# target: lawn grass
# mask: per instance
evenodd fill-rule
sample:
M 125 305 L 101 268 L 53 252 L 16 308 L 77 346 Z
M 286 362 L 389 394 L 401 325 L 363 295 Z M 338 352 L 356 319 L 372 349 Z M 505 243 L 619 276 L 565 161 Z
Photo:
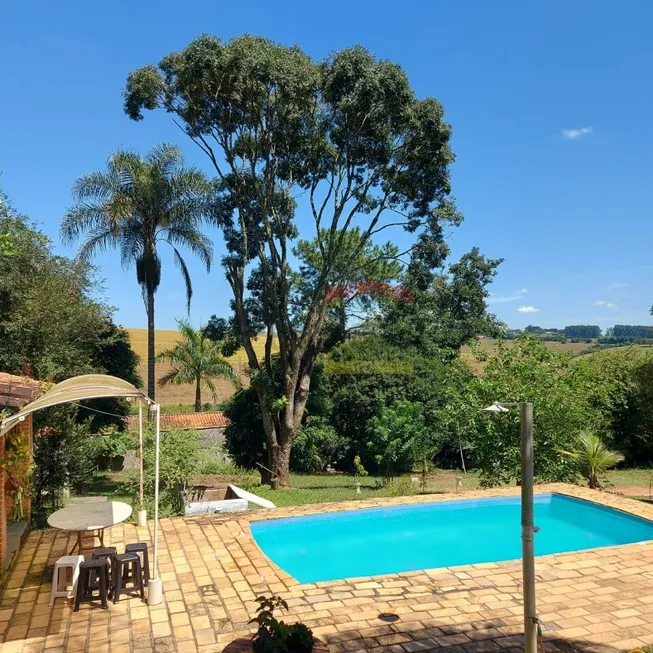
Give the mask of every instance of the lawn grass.
M 356 479 L 352 474 L 291 474 L 291 487 L 275 490 L 263 485 L 246 487 L 255 494 L 274 502 L 278 507 L 388 497 L 407 493 L 414 494 L 422 494 L 420 477 L 402 477 L 398 494 L 396 484 L 384 485 L 379 478 L 369 476 Z M 610 470 L 606 475 L 607 481 L 606 490 L 619 492 L 625 496 L 648 501 L 649 480 L 653 474 L 653 469 Z M 475 470 L 464 474 L 455 470 L 440 470 L 428 477 L 425 494 L 463 494 L 479 489 L 479 474 Z M 82 496 L 106 496 L 111 500 L 130 502 L 130 498 L 122 493 L 121 481 L 125 478 L 125 472 L 98 472 L 85 488 Z M 355 486 L 357 479 L 361 485 L 361 494 L 356 493 Z M 462 477 L 462 487 L 457 487 L 456 476 Z M 228 478 L 227 482 L 239 482 L 232 478 Z
M 639 468 L 635 468 L 631 469 L 626 469 L 610 470 L 606 475 L 610 484 L 617 486 L 644 486 L 648 487 L 649 483 L 653 477 L 653 469 Z
M 330 502 L 335 502 L 393 496 L 393 484 L 383 485 L 380 478 L 372 477 L 364 477 L 357 479 L 353 475 L 337 474 L 309 475 L 291 474 L 290 487 L 273 490 L 266 486 L 258 486 L 250 490 L 254 493 L 273 502 L 278 506 L 288 506 Z M 456 475 L 463 476 L 463 486 L 457 490 L 461 493 L 478 488 L 478 475 L 473 471 L 464 475 L 452 470 L 439 471 L 427 479 L 426 494 L 456 493 Z M 414 495 L 422 492 L 420 482 L 410 482 L 410 477 L 402 477 L 403 486 L 413 489 Z M 361 483 L 361 494 L 356 493 L 355 484 L 357 480 Z
M 131 503 L 131 497 L 124 493 L 122 484 L 126 477 L 125 472 L 96 472 L 90 480 L 84 487 L 83 492 L 74 494 L 74 496 L 106 496 L 109 500 L 116 501 L 121 501 L 127 503 Z

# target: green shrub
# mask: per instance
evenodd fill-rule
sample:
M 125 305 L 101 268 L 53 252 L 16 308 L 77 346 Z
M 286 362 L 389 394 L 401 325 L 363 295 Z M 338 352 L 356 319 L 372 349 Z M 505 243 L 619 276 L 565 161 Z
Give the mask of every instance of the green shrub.
M 68 405 L 63 405 L 41 411 L 37 416 L 35 427 L 37 435 L 34 440 L 33 456 L 34 460 L 34 472 L 31 478 L 33 491 L 32 495 L 35 511 L 46 511 L 46 507 L 51 511 L 60 507 L 63 490 L 67 487 L 82 493 L 85 486 L 92 480 L 97 469 L 97 446 L 96 439 L 90 436 L 88 423 L 78 424 L 76 420 L 76 407 Z
M 255 653 L 310 653 L 313 647 L 314 639 L 312 632 L 307 626 L 301 623 L 290 624 L 277 620 L 274 614 L 274 610 L 280 608 L 288 609 L 287 603 L 277 595 L 269 598 L 265 597 L 256 598 L 258 603 L 257 616 L 249 622 L 258 624 L 258 629 L 252 641 L 252 648 Z
M 418 494 L 418 489 L 416 484 L 412 482 L 410 478 L 406 477 L 390 479 L 384 486 L 387 494 L 391 497 L 411 496 Z
M 474 430 L 469 433 L 474 450 L 474 458 L 481 472 L 481 485 L 493 486 L 514 482 L 521 475 L 520 450 L 520 413 L 517 407 L 499 415 L 484 413 L 483 409 L 495 401 L 528 401 L 533 403 L 533 452 L 535 477 L 540 482 L 574 482 L 577 476 L 574 460 L 560 454 L 560 450 L 571 451 L 575 446 L 578 432 L 586 428 L 603 434 L 607 426 L 606 416 L 597 406 L 595 394 L 599 389 L 596 381 L 591 379 L 584 366 L 577 363 L 570 354 L 549 349 L 538 339 L 526 334 L 515 341 L 510 349 L 499 341 L 492 356 L 477 349 L 474 354 L 484 365 L 483 374 L 476 377 L 471 385 L 470 403 L 476 406 L 477 417 Z
M 225 482 L 232 483 L 244 489 L 254 488 L 260 485 L 260 473 L 256 470 L 251 470 L 237 466 L 233 463 L 229 461 L 225 462 L 215 458 L 206 457 L 201 462 L 198 469 L 197 477 L 208 476 L 217 476 Z
M 93 437 L 93 450 L 96 466 L 103 471 L 111 466 L 114 459 L 124 457 L 128 451 L 134 450 L 136 445 L 136 441 L 134 437 L 128 433 L 117 430 L 115 427 L 106 427 Z
M 401 400 L 395 402 L 389 407 L 381 406 L 379 415 L 370 420 L 367 427 L 368 437 L 367 448 L 373 454 L 382 475 L 387 478 L 403 473 L 412 471 L 414 463 L 417 444 L 424 439 L 425 431 L 424 421 L 421 403 Z
M 347 439 L 339 435 L 333 427 L 327 423 L 325 419 L 320 417 L 309 417 L 306 424 L 302 426 L 294 441 L 291 456 L 290 466 L 292 471 L 304 473 L 324 472 L 329 465 L 336 466 L 344 457 L 348 444 Z
M 188 489 L 191 481 L 197 475 L 202 463 L 202 452 L 199 431 L 171 429 L 161 433 L 160 444 L 160 468 L 159 513 L 161 517 L 183 514 Z M 145 508 L 151 515 L 154 511 L 155 449 L 155 437 L 153 424 L 149 424 L 144 431 L 144 496 Z M 132 505 L 138 505 L 139 485 L 138 472 L 133 472 L 126 481 L 124 489 L 132 498 Z
M 265 438 L 259 404 L 255 389 L 250 387 L 237 392 L 227 401 L 223 404 L 222 409 L 231 422 L 225 429 L 225 448 L 236 465 L 247 468 L 255 469 L 258 463 L 265 464 L 266 456 L 266 449 Z

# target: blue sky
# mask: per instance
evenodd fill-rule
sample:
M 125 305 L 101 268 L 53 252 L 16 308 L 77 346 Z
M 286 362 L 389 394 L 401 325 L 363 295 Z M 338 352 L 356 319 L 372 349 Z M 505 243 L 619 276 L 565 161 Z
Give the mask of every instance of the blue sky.
M 642 0 L 619 3 L 597 0 L 537 3 L 503 2 L 333 0 L 328 3 L 198 0 L 189 3 L 158 1 L 89 3 L 74 0 L 58 3 L 26 0 L 4 4 L 0 12 L 0 187 L 55 240 L 59 252 L 73 254 L 58 242 L 58 224 L 70 202 L 70 186 L 78 176 L 103 167 L 109 153 L 120 147 L 144 152 L 161 140 L 180 144 L 190 162 L 208 169 L 202 155 L 163 114 L 149 114 L 141 124 L 129 121 L 122 111 L 121 94 L 128 72 L 184 46 L 205 31 L 226 39 L 249 31 L 288 44 L 298 44 L 315 58 L 357 43 L 404 66 L 417 95 L 438 97 L 453 128 L 453 191 L 466 220 L 451 238 L 454 258 L 477 244 L 486 255 L 506 259 L 492 288 L 492 308 L 509 326 L 635 323 L 652 323 L 648 311 L 653 299 L 651 242 L 653 235 L 653 39 L 653 5 Z M 116 252 L 98 257 L 109 303 L 117 308 L 116 321 L 124 326 L 145 327 L 145 313 L 133 270 L 121 271 Z M 195 286 L 191 318 L 197 324 L 214 313 L 226 314 L 229 294 L 219 263 L 209 277 L 189 258 Z M 171 261 L 166 259 L 163 280 L 157 299 L 157 328 L 174 328 L 174 318 L 186 314 L 182 283 Z M 217 255 L 222 250 L 218 233 L 214 232 Z

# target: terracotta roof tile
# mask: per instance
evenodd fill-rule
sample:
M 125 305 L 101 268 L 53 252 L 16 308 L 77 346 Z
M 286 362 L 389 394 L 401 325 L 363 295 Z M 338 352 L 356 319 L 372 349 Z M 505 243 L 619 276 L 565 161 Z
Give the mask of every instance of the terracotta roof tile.
M 204 429 L 223 428 L 229 425 L 229 421 L 225 414 L 221 411 L 206 411 L 208 412 L 169 414 L 161 413 L 161 428 L 164 430 L 169 428 L 190 429 Z M 127 427 L 131 429 L 137 426 L 137 416 L 131 416 L 126 418 Z
M 40 393 L 39 386 L 39 382 L 31 378 L 13 375 L 8 373 L 0 372 L 0 410 L 5 408 L 20 409 L 35 399 Z

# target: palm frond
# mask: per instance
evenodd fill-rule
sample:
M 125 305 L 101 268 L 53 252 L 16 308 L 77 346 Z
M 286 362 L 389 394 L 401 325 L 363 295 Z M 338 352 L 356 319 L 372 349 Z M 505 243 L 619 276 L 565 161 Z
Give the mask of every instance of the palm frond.
M 561 450 L 560 453 L 574 460 L 578 471 L 588 482 L 591 487 L 598 486 L 598 479 L 606 471 L 624 460 L 624 456 L 619 452 L 610 450 L 600 437 L 591 431 L 583 431 L 578 434 L 576 449 L 569 451 Z
M 197 256 L 203 263 L 207 271 L 210 271 L 213 255 L 213 246 L 211 240 L 203 234 L 200 231 L 194 224 L 176 224 L 167 229 L 166 235 L 164 239 L 173 247 L 183 247 L 187 249 Z
M 164 374 L 159 380 L 158 383 L 160 387 L 165 387 L 165 386 L 178 383 L 177 379 L 178 377 L 177 370 L 173 369 Z M 159 356 L 157 356 L 157 360 L 159 360 Z
M 187 307 L 187 312 L 190 313 L 191 301 L 193 292 L 192 283 L 189 271 L 185 262 L 180 252 L 176 247 L 172 246 L 174 254 L 174 259 L 182 274 L 182 277 L 184 281 L 186 293 Z
M 107 218 L 102 205 L 91 202 L 78 204 L 68 210 L 65 215 L 60 226 L 60 237 L 65 244 L 70 244 L 86 232 L 100 230 L 108 224 Z
M 78 250 L 77 257 L 86 262 L 90 261 L 95 253 L 105 251 L 110 248 L 115 247 L 117 238 L 113 232 L 106 230 L 97 230 L 88 234 Z
M 89 174 L 78 179 L 73 188 L 74 206 L 66 213 L 61 226 L 61 238 L 68 244 L 86 235 L 80 251 L 87 260 L 95 253 L 110 247 L 119 249 L 123 268 L 135 264 L 139 284 L 153 282 L 156 290 L 161 279 L 161 260 L 156 246 L 163 240 L 173 246 L 175 262 L 180 270 L 186 287 L 187 307 L 189 311 L 192 292 L 191 276 L 181 251 L 187 250 L 199 257 L 206 269 L 210 270 L 213 252 L 211 240 L 201 233 L 199 226 L 204 220 L 211 184 L 197 168 L 185 168 L 181 151 L 175 146 L 164 143 L 154 148 L 143 158 L 134 152 L 123 150 L 115 152 L 108 160 L 106 170 Z
M 217 392 L 214 380 L 220 378 L 226 378 L 236 385 L 240 382 L 236 372 L 226 359 L 220 354 L 219 345 L 206 337 L 203 328 L 195 330 L 187 320 L 177 320 L 178 329 L 181 337 L 172 348 L 163 351 L 158 354 L 157 360 L 171 365 L 172 369 L 165 376 L 167 383 L 182 384 L 194 383 L 198 380 L 204 385 L 216 396 Z
M 178 169 L 182 167 L 184 162 L 183 155 L 179 147 L 166 143 L 162 143 L 155 146 L 146 156 L 146 162 L 149 166 L 159 169 L 163 177 L 170 177 L 174 175 Z
M 84 175 L 74 182 L 72 190 L 72 195 L 75 200 L 79 202 L 83 202 L 87 200 L 105 200 L 119 189 L 119 179 L 114 171 L 102 172 L 98 171 Z

